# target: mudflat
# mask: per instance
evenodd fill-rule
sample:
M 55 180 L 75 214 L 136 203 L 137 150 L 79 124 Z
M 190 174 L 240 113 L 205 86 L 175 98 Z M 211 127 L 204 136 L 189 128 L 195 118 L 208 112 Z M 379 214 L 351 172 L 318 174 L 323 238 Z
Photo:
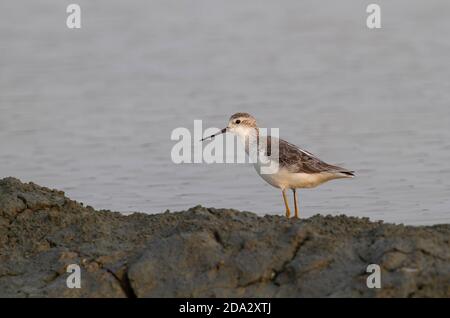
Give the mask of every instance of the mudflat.
M 42 187 L 32 183 L 24 183 L 14 178 L 0 179 L 0 296 L 5 297 L 279 297 L 450 297 L 450 225 L 410 226 L 372 222 L 366 218 L 316 215 L 306 219 L 287 219 L 283 216 L 266 215 L 262 217 L 250 212 L 197 206 L 185 211 L 154 214 L 135 213 L 128 215 L 89 207 L 65 197 L 63 192 Z M 368 264 L 378 264 L 381 269 L 381 288 L 368 288 L 366 282 L 369 275 L 366 271 Z M 81 267 L 81 288 L 68 288 L 66 282 L 69 275 L 67 268 L 71 263 Z

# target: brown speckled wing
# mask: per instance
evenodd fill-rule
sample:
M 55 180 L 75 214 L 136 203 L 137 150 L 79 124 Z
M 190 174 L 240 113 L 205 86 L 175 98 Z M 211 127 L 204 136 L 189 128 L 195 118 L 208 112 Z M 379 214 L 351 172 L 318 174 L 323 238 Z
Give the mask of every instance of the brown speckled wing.
M 312 154 L 293 145 L 281 139 L 278 139 L 279 145 L 279 157 L 280 167 L 284 168 L 293 173 L 314 173 L 327 172 L 348 174 L 349 176 L 353 175 L 353 172 L 343 168 L 329 164 L 316 157 Z M 271 137 L 269 136 L 267 141 L 268 143 L 268 150 L 265 154 L 276 156 L 276 149 L 271 150 Z

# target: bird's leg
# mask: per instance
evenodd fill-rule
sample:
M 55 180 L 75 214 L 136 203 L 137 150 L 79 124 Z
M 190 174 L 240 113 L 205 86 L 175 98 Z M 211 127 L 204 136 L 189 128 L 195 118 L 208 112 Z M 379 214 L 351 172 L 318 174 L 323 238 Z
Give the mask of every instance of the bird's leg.
M 286 217 L 289 218 L 290 216 L 290 211 L 287 198 L 285 192 L 284 188 L 282 191 L 282 193 L 285 205 L 286 211 Z
M 298 206 L 297 197 L 296 189 L 292 189 L 293 191 L 294 200 L 295 210 L 295 218 L 296 218 L 300 217 L 298 216 L 299 212 Z

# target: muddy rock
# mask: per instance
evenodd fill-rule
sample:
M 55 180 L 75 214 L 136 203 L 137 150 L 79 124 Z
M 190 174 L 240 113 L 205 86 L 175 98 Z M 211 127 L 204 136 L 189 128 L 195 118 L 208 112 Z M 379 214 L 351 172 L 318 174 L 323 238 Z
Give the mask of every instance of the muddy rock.
M 450 224 L 416 227 L 372 222 L 366 219 L 343 216 L 317 216 L 298 220 L 277 216 L 260 217 L 253 213 L 226 209 L 217 209 L 198 206 L 182 212 L 154 214 L 135 213 L 127 216 L 116 212 L 98 211 L 69 199 L 60 191 L 47 189 L 31 183 L 25 184 L 14 178 L 0 179 L 0 297 L 438 297 L 450 297 Z M 378 264 L 381 270 L 381 288 L 368 288 L 366 282 L 369 275 L 366 271 L 368 264 Z M 71 272 L 66 271 L 71 264 L 79 265 L 81 272 L 81 288 L 67 288 L 67 281 Z

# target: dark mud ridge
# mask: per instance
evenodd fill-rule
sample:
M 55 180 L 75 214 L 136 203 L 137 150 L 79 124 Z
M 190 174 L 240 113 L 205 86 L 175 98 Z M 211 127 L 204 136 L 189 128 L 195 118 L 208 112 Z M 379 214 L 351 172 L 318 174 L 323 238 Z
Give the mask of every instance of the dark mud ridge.
M 443 225 L 415 227 L 371 222 L 367 219 L 342 216 L 315 216 L 302 220 L 287 219 L 283 216 L 270 216 L 260 217 L 252 213 L 226 209 L 205 208 L 200 206 L 182 212 L 148 215 L 139 212 L 128 216 L 108 211 L 98 211 L 66 198 L 63 192 L 47 189 L 34 184 L 24 184 L 13 178 L 0 179 L 0 297 L 271 297 L 391 297 L 450 296 L 450 225 Z M 367 288 L 366 281 L 369 274 L 366 270 L 369 264 L 378 264 L 381 269 L 381 288 Z M 81 288 L 67 288 L 68 264 L 78 264 L 81 269 Z

